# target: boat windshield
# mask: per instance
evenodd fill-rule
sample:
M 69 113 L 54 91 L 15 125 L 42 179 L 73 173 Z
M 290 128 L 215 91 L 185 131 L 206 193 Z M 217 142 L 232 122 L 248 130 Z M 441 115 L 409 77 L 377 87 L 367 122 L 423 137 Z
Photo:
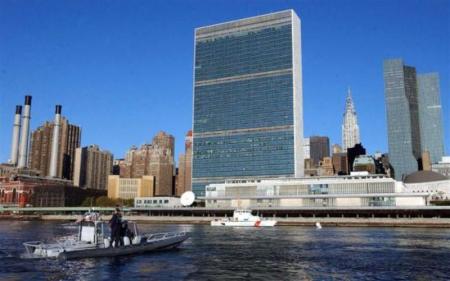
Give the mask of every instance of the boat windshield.
M 105 238 L 110 237 L 111 237 L 111 230 L 108 224 L 104 222 L 102 223 L 103 229 L 103 235 Z
M 110 237 L 110 229 L 108 224 L 104 222 L 100 221 L 82 221 L 80 224 L 78 238 L 81 241 L 92 243 L 98 243 L 98 241 L 103 241 L 103 238 Z

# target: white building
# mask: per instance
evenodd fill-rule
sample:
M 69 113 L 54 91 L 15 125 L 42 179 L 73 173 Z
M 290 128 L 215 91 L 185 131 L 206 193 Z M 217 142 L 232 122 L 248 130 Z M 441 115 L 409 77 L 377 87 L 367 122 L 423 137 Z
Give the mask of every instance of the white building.
M 437 162 L 439 163 L 432 164 L 432 171 L 438 173 L 447 177 L 450 177 L 450 156 L 443 156 L 441 161 Z
M 435 172 L 429 171 L 419 171 L 406 176 L 405 181 L 405 191 L 415 193 L 429 193 L 432 199 L 443 199 L 447 200 L 450 199 L 450 178 L 446 177 L 441 174 Z
M 304 159 L 310 159 L 310 138 L 304 138 L 303 141 L 303 145 Z
M 355 144 L 360 143 L 360 137 L 359 126 L 358 126 L 356 113 L 351 95 L 351 91 L 349 87 L 348 91 L 348 95 L 346 99 L 346 107 L 343 120 L 342 129 L 342 147 L 345 152 L 347 149 L 355 146 Z
M 181 207 L 180 198 L 176 197 L 136 197 L 134 200 L 134 204 L 135 208 L 174 208 Z
M 383 175 L 354 175 L 352 176 L 297 178 L 291 178 L 260 180 L 231 180 L 221 184 L 211 184 L 206 187 L 205 198 L 206 207 L 248 208 L 263 207 L 291 208 L 306 207 L 359 207 L 370 206 L 374 207 L 391 206 L 425 206 L 430 193 L 422 192 L 405 192 L 403 183 L 394 180 Z

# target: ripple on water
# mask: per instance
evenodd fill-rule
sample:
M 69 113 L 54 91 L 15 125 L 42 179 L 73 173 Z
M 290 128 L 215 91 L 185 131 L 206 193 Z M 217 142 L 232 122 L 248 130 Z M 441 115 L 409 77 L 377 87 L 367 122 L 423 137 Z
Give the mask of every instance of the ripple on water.
M 146 232 L 179 231 L 190 231 L 192 237 L 182 245 L 181 249 L 144 255 L 124 257 L 95 259 L 85 259 L 60 263 L 55 260 L 24 260 L 17 258 L 23 248 L 21 242 L 31 240 L 45 240 L 70 235 L 74 230 L 57 223 L 47 222 L 16 222 L 10 223 L 0 221 L 0 280 L 172 280 L 448 280 L 450 252 L 450 231 L 439 229 L 361 228 L 324 228 L 319 231 L 313 228 L 302 227 L 248 228 L 224 228 L 201 225 L 141 225 L 141 231 Z

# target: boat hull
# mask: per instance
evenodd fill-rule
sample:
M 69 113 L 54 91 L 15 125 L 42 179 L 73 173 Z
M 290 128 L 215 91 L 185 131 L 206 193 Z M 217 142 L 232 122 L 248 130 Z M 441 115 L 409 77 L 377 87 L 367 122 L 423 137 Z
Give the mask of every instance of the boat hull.
M 177 247 L 189 237 L 187 234 L 176 236 L 162 240 L 145 242 L 141 244 L 137 245 L 132 245 L 113 248 L 114 247 L 104 248 L 99 248 L 76 251 L 63 252 L 58 255 L 58 259 L 63 260 L 68 260 L 85 258 L 108 257 L 146 253 L 154 251 L 163 250 Z
M 219 220 L 217 221 L 211 221 L 211 226 L 220 226 L 241 227 L 272 227 L 276 225 L 278 221 L 272 220 L 252 221 L 227 221 Z

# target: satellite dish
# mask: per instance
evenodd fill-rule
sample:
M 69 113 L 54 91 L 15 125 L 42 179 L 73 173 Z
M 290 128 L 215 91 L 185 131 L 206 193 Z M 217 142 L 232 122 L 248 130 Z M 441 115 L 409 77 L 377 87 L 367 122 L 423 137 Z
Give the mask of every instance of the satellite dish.
M 181 205 L 186 207 L 192 205 L 195 199 L 195 194 L 191 191 L 187 191 L 182 194 L 180 199 Z

